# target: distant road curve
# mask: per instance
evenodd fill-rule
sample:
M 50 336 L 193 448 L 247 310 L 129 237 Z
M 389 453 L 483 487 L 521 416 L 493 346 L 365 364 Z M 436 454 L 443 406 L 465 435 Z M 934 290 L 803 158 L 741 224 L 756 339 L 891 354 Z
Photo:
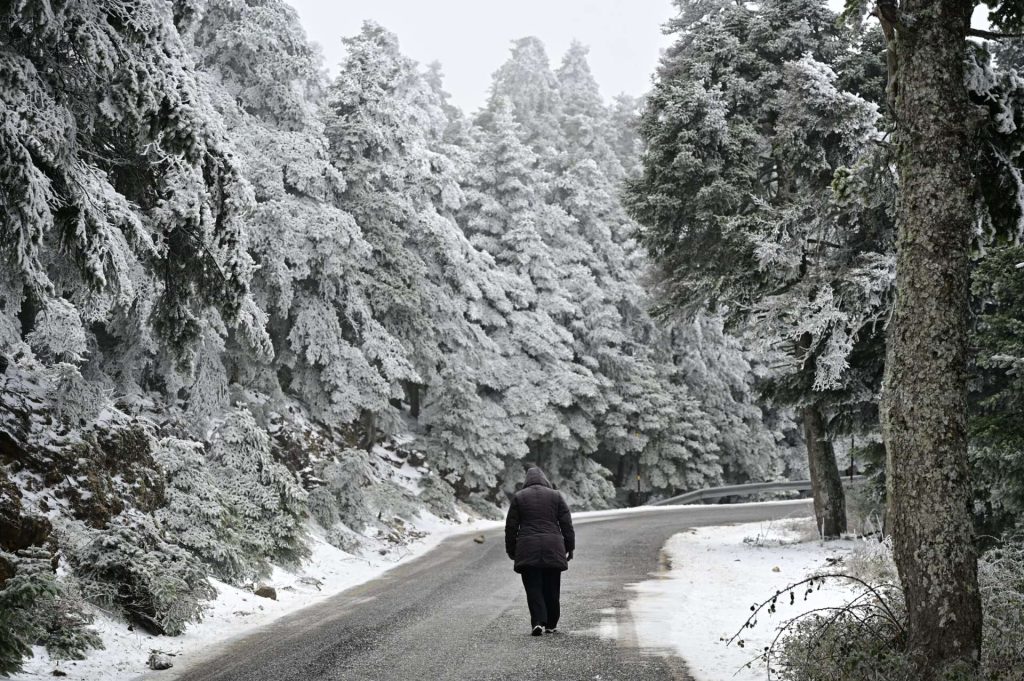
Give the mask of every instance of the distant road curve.
M 577 552 L 563 583 L 563 634 L 533 638 L 528 635 L 528 618 L 521 584 L 505 554 L 500 531 L 487 532 L 483 544 L 474 543 L 472 534 L 453 537 L 420 558 L 398 567 L 380 578 L 354 588 L 205 653 L 201 661 L 175 660 L 180 668 L 147 674 L 140 679 L 171 681 L 435 681 L 652 681 L 689 679 L 684 660 L 639 649 L 633 640 L 626 585 L 644 580 L 659 569 L 659 551 L 669 537 L 687 528 L 808 516 L 812 512 L 809 500 L 758 504 L 666 507 L 648 507 L 619 513 L 583 515 L 577 519 Z M 619 640 L 610 640 L 600 633 L 613 624 Z

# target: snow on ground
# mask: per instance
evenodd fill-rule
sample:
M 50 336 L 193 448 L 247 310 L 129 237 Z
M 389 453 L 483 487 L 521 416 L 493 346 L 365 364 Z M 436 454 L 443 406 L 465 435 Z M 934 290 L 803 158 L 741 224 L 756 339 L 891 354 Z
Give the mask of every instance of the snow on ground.
M 133 678 L 149 670 L 146 665 L 151 652 L 155 650 L 170 654 L 177 665 L 200 656 L 215 644 L 243 635 L 254 629 L 376 577 L 429 551 L 446 538 L 458 534 L 485 530 L 500 526 L 499 522 L 464 518 L 457 524 L 423 512 L 410 529 L 421 538 L 410 544 L 382 553 L 371 550 L 359 556 L 344 552 L 328 543 L 318 531 L 312 528 L 311 557 L 296 573 L 276 568 L 270 578 L 261 583 L 276 588 L 277 601 L 259 597 L 250 592 L 210 579 L 219 593 L 201 624 L 191 626 L 184 635 L 177 637 L 160 637 L 129 630 L 123 621 L 98 613 L 94 626 L 102 636 L 106 648 L 92 652 L 87 660 L 51 662 L 43 648 L 35 648 L 35 657 L 25 663 L 25 671 L 10 678 L 17 681 L 52 677 L 53 670 L 59 668 L 69 681 L 119 681 Z
M 745 646 L 725 643 L 742 628 L 751 613 L 751 606 L 763 602 L 778 591 L 815 573 L 828 571 L 829 559 L 843 558 L 854 550 L 855 540 L 824 542 L 814 539 L 813 521 L 791 520 L 694 529 L 674 536 L 663 547 L 668 569 L 656 578 L 630 586 L 636 595 L 629 604 L 638 643 L 655 651 L 675 653 L 686 660 L 695 681 L 764 681 L 767 672 L 759 660 L 745 668 L 775 637 L 779 624 L 810 609 L 841 605 L 856 594 L 839 584 L 829 582 L 803 600 L 803 590 L 798 590 L 795 604 L 790 606 L 788 597 L 780 598 L 776 615 L 763 610 L 755 627 L 740 634 Z

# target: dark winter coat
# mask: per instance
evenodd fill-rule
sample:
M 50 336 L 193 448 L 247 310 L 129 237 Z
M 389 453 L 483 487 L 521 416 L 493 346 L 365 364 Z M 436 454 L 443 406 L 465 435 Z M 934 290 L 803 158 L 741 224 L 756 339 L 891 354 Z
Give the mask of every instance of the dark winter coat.
M 561 494 L 553 489 L 539 468 L 530 468 L 527 473 L 525 486 L 512 498 L 506 521 L 505 536 L 507 554 L 515 561 L 514 568 L 517 573 L 526 567 L 556 568 L 565 571 L 568 567 L 567 553 L 575 550 L 575 537 L 569 508 Z

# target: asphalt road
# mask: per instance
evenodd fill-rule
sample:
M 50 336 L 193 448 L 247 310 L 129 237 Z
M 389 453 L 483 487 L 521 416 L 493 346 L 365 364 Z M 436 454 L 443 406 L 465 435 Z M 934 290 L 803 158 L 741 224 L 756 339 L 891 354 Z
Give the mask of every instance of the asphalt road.
M 660 550 L 669 537 L 687 528 L 809 515 L 809 501 L 782 504 L 730 506 L 667 507 L 635 514 L 577 520 L 577 549 L 569 571 L 563 575 L 561 634 L 531 637 L 523 586 L 505 555 L 500 532 L 486 532 L 484 544 L 476 544 L 470 535 L 454 537 L 427 554 L 376 579 L 285 618 L 207 654 L 204 660 L 185 668 L 153 673 L 142 678 L 189 681 L 430 681 L 439 680 L 480 681 L 647 681 L 689 678 L 684 660 L 637 646 L 628 607 L 630 593 L 625 586 L 647 579 L 661 568 Z

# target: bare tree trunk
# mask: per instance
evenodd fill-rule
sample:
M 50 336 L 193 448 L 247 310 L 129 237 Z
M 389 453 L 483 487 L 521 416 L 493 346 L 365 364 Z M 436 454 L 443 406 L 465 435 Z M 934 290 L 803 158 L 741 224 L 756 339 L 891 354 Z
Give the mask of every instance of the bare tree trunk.
M 803 430 L 808 454 L 808 461 L 813 494 L 815 515 L 818 527 L 825 539 L 835 539 L 847 530 L 847 523 L 844 492 L 832 444 L 827 438 L 824 417 L 818 405 L 810 405 L 802 409 Z
M 888 17 L 896 25 L 900 198 L 897 216 L 898 242 L 895 309 L 888 331 L 882 418 L 887 451 L 890 518 L 896 561 L 908 606 L 908 644 L 918 663 L 921 679 L 931 679 L 947 661 L 980 659 L 982 616 L 977 583 L 977 557 L 973 542 L 966 428 L 969 239 L 975 225 L 970 108 L 964 83 L 964 42 L 971 5 L 960 0 L 904 0 L 902 14 Z
M 360 425 L 362 430 L 361 439 L 359 444 L 361 448 L 367 451 L 371 451 L 376 444 L 377 430 L 377 414 L 369 410 L 362 410 L 360 417 Z
M 817 402 L 802 408 L 801 414 L 804 437 L 807 450 L 809 475 L 811 481 L 816 523 L 824 538 L 829 539 L 837 538 L 847 530 L 845 495 L 835 458 L 834 449 L 826 431 L 824 414 Z M 813 339 L 809 333 L 804 333 L 800 340 L 798 348 L 800 360 L 806 363 Z
M 415 419 L 419 418 L 421 407 L 421 389 L 425 387 L 413 382 L 406 381 L 404 384 L 404 389 L 407 401 L 410 409 L 410 415 Z

